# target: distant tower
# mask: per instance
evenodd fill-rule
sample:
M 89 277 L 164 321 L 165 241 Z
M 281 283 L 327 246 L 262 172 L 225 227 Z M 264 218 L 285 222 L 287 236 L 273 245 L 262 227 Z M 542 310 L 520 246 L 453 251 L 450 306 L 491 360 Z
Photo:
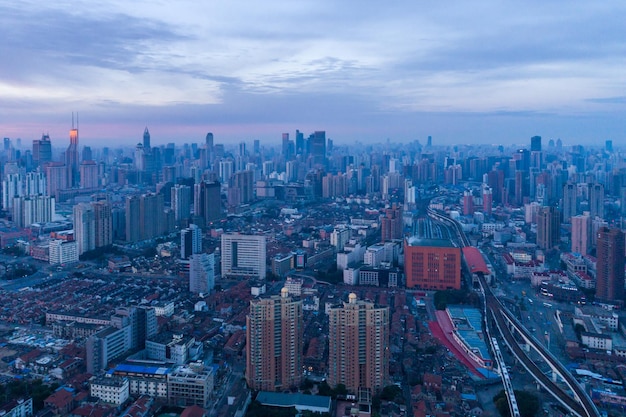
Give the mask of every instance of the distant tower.
M 198 254 L 202 252 L 202 231 L 198 226 L 194 224 L 190 224 L 189 228 L 181 230 L 181 236 L 180 255 L 181 259 L 189 259 L 190 255 Z
M 174 218 L 177 224 L 181 224 L 190 217 L 191 209 L 191 187 L 185 185 L 177 184 L 171 188 L 171 207 L 174 212 Z
M 42 166 L 51 161 L 52 159 L 51 143 L 50 138 L 48 134 L 43 134 L 41 140 L 33 140 L 33 150 L 32 148 L 33 161 L 35 165 Z
M 378 393 L 389 383 L 389 308 L 375 305 L 371 302 L 357 300 L 356 294 L 350 293 L 348 303 L 330 308 L 329 313 L 329 359 L 328 382 L 331 387 L 335 387 L 339 384 L 343 384 L 349 392 L 356 394 L 360 388 L 369 389 L 371 393 Z
M 492 211 L 493 201 L 493 196 L 491 187 L 487 186 L 483 186 L 483 210 L 484 214 L 489 215 L 491 215 Z
M 146 126 L 143 135 L 143 146 L 144 150 L 149 150 L 151 146 L 150 141 L 150 135 L 149 131 L 147 127 Z
M 70 131 L 70 144 L 66 150 L 65 159 L 67 170 L 68 183 L 69 187 L 78 187 L 80 182 L 79 167 L 79 161 L 78 142 L 79 138 L 78 133 L 78 115 L 77 118 L 76 128 L 74 125 L 74 116 L 72 113 L 72 128 Z
M 535 151 L 540 152 L 542 149 L 542 140 L 541 136 L 535 136 L 531 137 L 531 152 Z
M 469 190 L 465 190 L 463 196 L 463 213 L 465 216 L 469 216 L 474 214 L 473 193 Z
M 246 319 L 246 353 L 247 363 L 245 376 L 250 389 L 272 391 L 289 389 L 300 385 L 302 378 L 303 316 L 302 301 L 292 299 L 289 295 L 287 288 L 283 288 L 280 296 L 273 296 L 266 298 L 251 300 L 249 314 Z
M 603 184 L 596 183 L 590 186 L 590 195 L 589 199 L 590 213 L 591 217 L 593 218 L 597 217 L 604 218 L 604 198 L 605 194 Z
M 621 305 L 624 301 L 624 290 L 625 276 L 624 272 L 625 260 L 625 241 L 624 232 L 618 229 L 611 229 L 604 227 L 599 230 L 597 237 L 597 256 L 596 279 L 596 301 L 615 302 Z
M 213 133 L 209 132 L 208 132 L 205 139 L 205 143 L 207 148 L 211 151 L 213 150 L 214 142 L 214 137 Z
M 428 136 L 427 139 L 427 145 L 425 146 L 429 147 L 432 147 L 432 136 Z
M 563 187 L 563 223 L 570 223 L 571 217 L 576 216 L 578 211 L 577 185 L 573 183 L 569 182 Z

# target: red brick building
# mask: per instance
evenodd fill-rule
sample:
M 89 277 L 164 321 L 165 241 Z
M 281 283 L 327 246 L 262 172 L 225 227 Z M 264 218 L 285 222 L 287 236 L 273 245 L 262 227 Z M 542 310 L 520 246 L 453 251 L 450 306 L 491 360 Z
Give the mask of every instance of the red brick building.
M 404 252 L 405 260 L 405 275 L 407 288 L 415 288 L 429 290 L 461 289 L 461 249 L 454 246 L 450 240 L 433 239 L 406 238 Z

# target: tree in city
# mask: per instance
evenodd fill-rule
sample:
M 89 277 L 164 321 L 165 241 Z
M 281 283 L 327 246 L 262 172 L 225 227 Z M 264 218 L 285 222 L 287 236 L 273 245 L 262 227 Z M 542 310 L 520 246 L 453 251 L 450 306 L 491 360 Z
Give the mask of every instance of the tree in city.
M 514 392 L 521 417 L 535 417 L 539 411 L 540 405 L 539 398 L 534 394 L 527 391 L 515 390 Z M 504 390 L 501 390 L 497 395 L 493 397 L 493 401 L 502 417 L 510 417 L 510 414 L 508 400 Z

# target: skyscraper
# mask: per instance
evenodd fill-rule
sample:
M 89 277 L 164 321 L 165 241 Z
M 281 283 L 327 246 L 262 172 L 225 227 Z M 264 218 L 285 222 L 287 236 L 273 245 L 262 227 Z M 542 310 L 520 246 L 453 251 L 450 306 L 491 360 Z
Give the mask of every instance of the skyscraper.
M 174 217 L 177 224 L 180 225 L 190 217 L 191 209 L 191 187 L 185 185 L 177 184 L 171 188 L 171 207 L 174 213 Z
M 107 201 L 104 200 L 91 203 L 94 212 L 95 234 L 95 247 L 98 248 L 107 246 L 113 244 L 113 228 L 112 205 Z
M 625 262 L 625 239 L 624 232 L 616 228 L 611 229 L 604 227 L 599 230 L 597 237 L 597 247 L 596 286 L 596 300 L 606 302 L 616 303 L 622 305 L 624 302 L 624 292 L 625 276 L 624 272 Z
M 315 158 L 315 163 L 323 163 L 326 157 L 326 135 L 325 131 L 316 131 L 309 137 L 310 147 L 310 151 L 311 155 Z
M 68 182 L 69 187 L 78 187 L 80 182 L 79 166 L 79 162 L 78 141 L 79 140 L 78 133 L 78 127 L 74 128 L 74 120 L 72 116 L 72 128 L 70 131 L 70 143 L 66 151 L 65 156 L 65 162 L 67 169 L 67 174 Z
M 402 206 L 393 203 L 392 207 L 384 210 L 384 214 L 380 217 L 381 223 L 381 241 L 384 242 L 390 240 L 402 238 L 403 228 L 403 213 Z
M 212 152 L 214 144 L 214 137 L 213 133 L 209 132 L 208 132 L 205 139 L 205 144 L 207 148 L 210 152 Z
M 531 152 L 535 151 L 540 152 L 541 152 L 542 148 L 542 140 L 541 136 L 534 136 L 532 137 L 531 138 Z
M 563 187 L 563 223 L 570 223 L 571 217 L 576 216 L 578 211 L 578 206 L 577 185 L 573 183 L 569 182 Z
M 352 293 L 349 297 L 349 301 L 341 306 L 331 307 L 329 311 L 329 359 L 328 380 L 330 387 L 335 387 L 339 384 L 343 384 L 349 392 L 356 394 L 360 388 L 369 389 L 371 393 L 378 393 L 387 385 L 389 377 L 389 308 L 377 306 L 370 302 L 358 300 L 356 294 Z
M 40 140 L 34 139 L 32 147 L 33 163 L 38 166 L 42 166 L 48 163 L 52 160 L 52 156 L 51 143 L 50 138 L 48 134 L 43 134 Z
M 99 184 L 98 165 L 92 160 L 86 160 L 81 163 L 79 168 L 80 172 L 80 188 L 86 189 L 97 188 Z
M 598 183 L 590 185 L 589 196 L 590 216 L 593 218 L 597 217 L 604 218 L 604 197 L 605 193 L 603 184 Z
M 561 227 L 560 214 L 559 210 L 554 207 L 541 207 L 537 214 L 537 245 L 542 249 L 549 250 L 559 245 L 560 239 L 560 229 Z
M 303 317 L 302 301 L 292 299 L 289 295 L 287 288 L 283 288 L 280 296 L 274 296 L 251 300 L 250 305 L 250 312 L 246 320 L 247 352 L 246 380 L 251 389 L 272 391 L 288 389 L 299 386 L 302 379 Z
M 52 162 L 46 165 L 45 169 L 47 181 L 47 196 L 55 196 L 58 190 L 63 190 L 68 188 L 68 182 L 67 169 L 65 165 L 61 163 L 57 162 Z
M 126 221 L 125 233 L 127 242 L 136 242 L 141 240 L 141 234 L 140 225 L 141 221 L 140 212 L 140 201 L 139 196 L 135 195 L 126 197 L 125 206 L 125 223 Z
M 591 247 L 591 239 L 592 235 L 591 230 L 591 219 L 587 211 L 583 215 L 573 216 L 571 219 L 571 238 L 572 242 L 571 247 L 572 252 L 574 252 L 586 255 Z
M 256 235 L 228 234 L 221 235 L 221 274 L 223 278 L 250 278 L 265 279 L 266 275 L 266 236 Z
M 88 251 L 94 250 L 96 248 L 95 243 L 95 239 L 96 235 L 95 230 L 95 220 L 94 211 L 92 205 L 87 203 L 80 203 L 73 206 L 74 225 L 74 237 L 78 244 L 78 252 L 79 256 Z
M 189 258 L 189 291 L 193 293 L 208 293 L 215 287 L 215 265 L 214 254 L 202 253 L 191 254 Z
M 194 215 L 201 218 L 204 222 L 204 226 L 208 226 L 212 222 L 216 221 L 222 218 L 221 186 L 219 182 L 210 182 L 204 181 L 194 185 Z
M 150 150 L 151 146 L 150 139 L 150 135 L 149 131 L 147 127 L 146 126 L 143 135 L 143 147 L 146 151 Z
M 492 211 L 493 201 L 493 196 L 491 187 L 485 185 L 484 187 L 483 185 L 483 211 L 485 215 L 491 215 Z
M 181 259 L 189 259 L 190 256 L 194 254 L 198 254 L 202 252 L 202 231 L 198 226 L 191 223 L 189 227 L 181 230 L 181 246 L 180 255 Z

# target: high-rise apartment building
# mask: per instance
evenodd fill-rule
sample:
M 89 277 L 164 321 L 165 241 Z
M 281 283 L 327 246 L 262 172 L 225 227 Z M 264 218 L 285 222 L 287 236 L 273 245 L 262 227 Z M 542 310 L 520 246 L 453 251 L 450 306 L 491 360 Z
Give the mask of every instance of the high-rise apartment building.
M 78 244 L 78 252 L 79 256 L 88 251 L 96 249 L 95 240 L 96 235 L 95 230 L 95 217 L 92 205 L 87 203 L 80 203 L 73 206 L 74 227 L 74 238 Z
M 483 202 L 483 211 L 485 215 L 491 215 L 493 207 L 493 195 L 491 187 L 485 185 L 483 188 L 483 194 L 482 192 Z
M 141 222 L 140 211 L 140 198 L 136 195 L 126 197 L 125 206 L 125 237 L 127 242 L 137 242 L 141 240 L 141 230 L 140 226 Z
M 434 290 L 461 289 L 461 250 L 453 245 L 451 241 L 438 239 L 420 239 L 412 237 L 405 240 L 404 252 L 405 256 L 405 275 L 407 288 L 415 288 L 427 290 Z
M 98 188 L 99 184 L 98 166 L 95 161 L 91 160 L 86 160 L 81 163 L 79 168 L 80 174 L 80 188 L 87 189 Z
M 571 217 L 571 251 L 579 254 L 586 255 L 591 247 L 592 230 L 591 227 L 591 219 L 587 211 L 582 215 L 580 215 Z
M 203 253 L 191 254 L 189 260 L 189 291 L 193 293 L 201 293 L 208 294 L 215 286 L 215 261 L 214 254 Z
M 563 223 L 570 223 L 570 219 L 578 214 L 578 189 L 576 184 L 569 182 L 563 187 Z
M 597 217 L 604 218 L 604 199 L 605 193 L 604 186 L 598 182 L 594 184 L 590 185 L 589 194 L 589 202 L 590 216 L 593 218 Z
M 146 193 L 141 196 L 139 202 L 140 230 L 141 240 L 146 240 L 155 238 L 161 235 L 165 231 L 164 222 L 164 198 L 162 194 Z
M 180 225 L 190 217 L 191 211 L 191 187 L 185 185 L 177 184 L 171 188 L 171 207 L 174 213 L 174 218 L 177 224 Z
M 27 196 L 15 197 L 13 200 L 12 214 L 13 212 L 13 221 L 17 227 L 23 228 L 28 227 L 34 223 L 51 222 L 55 214 L 55 199 L 48 196 L 36 195 L 38 196 Z
M 229 234 L 222 234 L 221 239 L 221 274 L 223 278 L 250 278 L 265 279 L 266 275 L 266 240 L 265 236 L 255 235 Z
M 624 295 L 625 275 L 624 271 L 625 263 L 625 235 L 620 229 L 603 227 L 598 231 L 596 245 L 597 243 L 596 288 L 596 301 L 615 303 L 621 305 L 624 303 Z
M 57 191 L 64 190 L 68 188 L 68 182 L 67 169 L 65 165 L 61 163 L 57 162 L 51 162 L 46 165 L 45 169 L 47 181 L 47 195 L 52 197 L 56 196 Z
M 189 259 L 190 256 L 194 254 L 198 254 L 202 252 L 202 230 L 198 226 L 194 224 L 190 224 L 188 228 L 181 230 L 181 234 L 180 255 L 181 259 Z
M 561 226 L 560 213 L 558 209 L 554 207 L 541 207 L 537 214 L 537 244 L 541 249 L 548 250 L 552 249 L 559 245 L 560 239 L 560 232 Z
M 390 240 L 402 238 L 403 230 L 403 213 L 402 206 L 393 204 L 391 208 L 384 209 L 384 213 L 381 217 L 381 241 L 384 242 Z
M 112 207 L 110 203 L 106 201 L 91 202 L 94 212 L 95 234 L 95 247 L 98 248 L 107 246 L 113 244 L 113 224 Z
M 246 349 L 246 380 L 251 389 L 256 390 L 277 391 L 299 386 L 302 379 L 303 318 L 302 301 L 292 299 L 289 295 L 287 288 L 283 288 L 280 296 L 274 296 L 251 300 L 250 305 L 250 312 L 246 320 L 246 334 L 247 338 Z
M 328 380 L 330 386 L 335 387 L 339 384 L 343 384 L 350 393 L 357 394 L 362 389 L 367 389 L 372 393 L 378 393 L 387 385 L 389 377 L 389 308 L 378 306 L 370 302 L 358 300 L 356 294 L 351 293 L 348 301 L 341 306 L 331 307 L 329 311 L 329 357 Z
M 249 203 L 253 200 L 254 194 L 254 172 L 249 170 L 247 171 L 239 171 L 235 173 L 230 177 L 228 191 L 228 200 L 229 206 L 236 206 Z

